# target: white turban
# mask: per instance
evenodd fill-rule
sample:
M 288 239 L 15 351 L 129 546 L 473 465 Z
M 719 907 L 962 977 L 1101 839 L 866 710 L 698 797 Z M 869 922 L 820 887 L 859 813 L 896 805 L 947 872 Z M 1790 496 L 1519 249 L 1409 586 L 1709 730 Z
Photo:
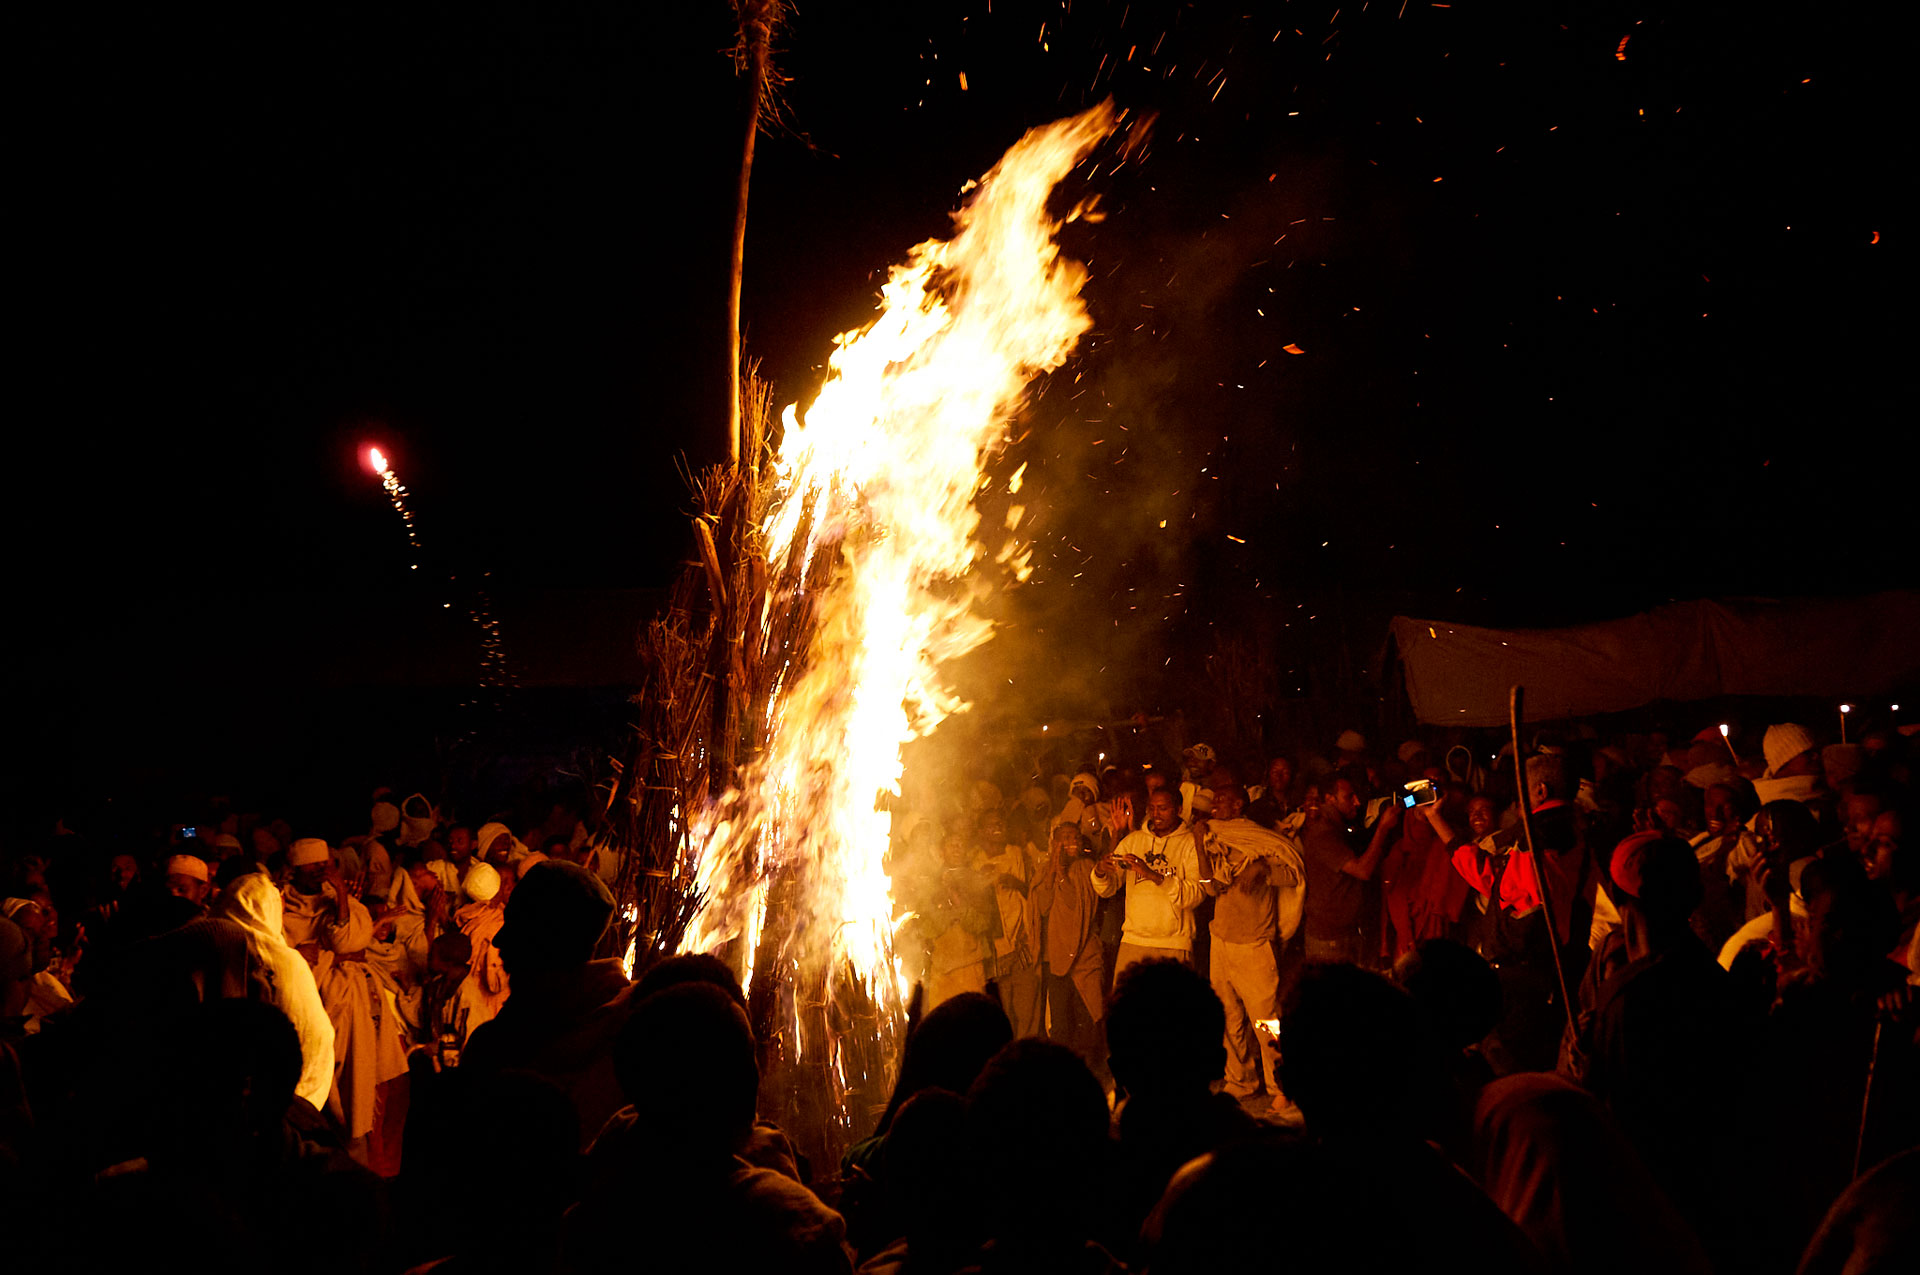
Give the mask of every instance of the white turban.
M 288 853 L 288 864 L 293 867 L 298 867 L 327 862 L 331 857 L 331 852 L 327 843 L 321 838 L 299 838 L 294 841 Z
M 177 854 L 170 857 L 166 864 L 165 875 L 179 875 L 191 878 L 205 883 L 210 881 L 209 869 L 205 861 L 197 857 L 184 854 Z
M 468 897 L 478 902 L 487 902 L 494 898 L 500 889 L 501 879 L 499 872 L 490 864 L 476 860 L 469 867 L 461 887 Z
M 1350 729 L 1342 732 L 1335 741 L 1335 749 L 1344 752 L 1359 752 L 1364 750 L 1366 746 L 1365 738 L 1358 732 Z
M 1804 726 L 1792 723 L 1782 723 L 1769 726 L 1763 738 L 1763 750 L 1767 764 L 1767 777 L 1773 777 L 1786 765 L 1815 747 L 1814 739 Z

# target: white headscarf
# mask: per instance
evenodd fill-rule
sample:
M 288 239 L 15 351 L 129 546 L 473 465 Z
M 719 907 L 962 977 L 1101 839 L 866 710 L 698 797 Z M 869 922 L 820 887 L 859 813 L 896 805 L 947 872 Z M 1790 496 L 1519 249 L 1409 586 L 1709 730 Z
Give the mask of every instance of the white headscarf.
M 423 843 L 431 838 L 436 826 L 436 819 L 430 802 L 419 792 L 407 798 L 400 808 L 400 830 L 397 836 L 397 843 L 401 846 L 410 846 Z M 411 813 L 422 810 L 425 814 Z
M 278 1008 L 293 1022 L 302 1050 L 302 1071 L 296 1094 L 318 1110 L 324 1109 L 332 1086 L 335 1068 L 334 1029 L 323 1006 L 310 966 L 284 939 L 282 895 L 265 873 L 246 873 L 234 879 L 216 900 L 211 914 L 234 922 L 244 930 L 250 957 L 248 984 L 253 997 Z

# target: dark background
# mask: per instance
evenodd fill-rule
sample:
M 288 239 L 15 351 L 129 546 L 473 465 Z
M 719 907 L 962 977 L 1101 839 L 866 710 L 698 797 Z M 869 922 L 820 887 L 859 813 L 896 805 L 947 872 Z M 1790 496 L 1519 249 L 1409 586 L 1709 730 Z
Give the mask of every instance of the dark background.
M 863 323 L 887 265 L 945 226 L 960 191 L 1026 129 L 1111 95 L 1136 118 L 1158 111 L 1145 157 L 1116 169 L 1111 148 L 1073 180 L 1110 214 L 1065 236 L 1090 267 L 1094 332 L 1034 399 L 1002 469 L 1026 461 L 1040 572 L 1002 602 L 1003 639 L 962 677 L 995 710 L 1099 716 L 1209 697 L 1223 643 L 1257 652 L 1253 686 L 1316 721 L 1375 701 L 1388 614 L 1537 626 L 1626 614 L 1674 597 L 1851 593 L 1911 582 L 1912 411 L 1896 400 L 1906 224 L 1894 220 L 1896 41 L 1879 7 L 1685 4 L 1183 4 L 966 2 L 903 6 L 806 4 L 783 39 L 788 131 L 761 139 L 747 251 L 747 341 L 787 401 L 811 395 L 834 333 Z M 495 4 L 46 8 L 13 20 L 11 582 L 18 640 L 8 671 L 18 787 L 283 781 L 444 767 L 450 742 L 516 720 L 615 722 L 630 632 L 688 553 L 684 472 L 722 455 L 725 261 L 741 115 L 725 5 Z M 480 651 L 458 622 L 485 588 L 524 686 L 573 685 L 592 702 L 472 694 Z M 408 485 L 426 553 L 416 558 L 360 455 L 379 442 Z

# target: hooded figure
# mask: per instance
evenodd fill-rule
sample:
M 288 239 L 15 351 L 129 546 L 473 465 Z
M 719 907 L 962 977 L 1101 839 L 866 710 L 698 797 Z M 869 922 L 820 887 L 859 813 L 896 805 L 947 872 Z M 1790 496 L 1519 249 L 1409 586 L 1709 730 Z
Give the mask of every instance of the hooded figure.
M 475 853 L 480 860 L 491 862 L 495 853 L 495 842 L 504 836 L 508 843 L 506 849 L 509 865 L 519 868 L 523 859 L 530 853 L 529 848 L 511 833 L 507 825 L 496 821 L 482 824 L 475 837 Z
M 1456 745 L 1448 750 L 1445 759 L 1445 768 L 1453 782 L 1474 795 L 1485 791 L 1487 780 L 1486 772 L 1476 761 L 1470 749 L 1463 745 Z
M 407 798 L 400 809 L 399 830 L 396 836 L 397 844 L 403 847 L 422 844 L 432 837 L 437 821 L 432 805 L 422 794 L 416 793 Z
M 247 983 L 250 997 L 280 1009 L 293 1024 L 300 1043 L 302 1059 L 301 1075 L 295 1093 L 318 1111 L 325 1108 L 335 1073 L 334 1028 L 323 1006 L 313 974 L 306 962 L 285 940 L 283 930 L 283 899 L 270 878 L 262 873 L 246 873 L 230 883 L 214 904 L 213 915 L 236 923 L 244 932 L 248 951 Z
M 1105 839 L 1109 810 L 1099 799 L 1101 790 L 1099 779 L 1093 773 L 1083 771 L 1073 777 L 1069 790 L 1070 795 L 1052 822 L 1053 827 L 1063 823 L 1076 825 L 1084 836 L 1104 853 L 1107 843 Z

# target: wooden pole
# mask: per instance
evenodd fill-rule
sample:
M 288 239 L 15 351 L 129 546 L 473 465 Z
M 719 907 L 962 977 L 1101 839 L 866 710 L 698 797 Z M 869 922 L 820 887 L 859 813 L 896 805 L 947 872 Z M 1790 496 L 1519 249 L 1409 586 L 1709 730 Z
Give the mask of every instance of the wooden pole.
M 739 19 L 739 40 L 736 46 L 736 65 L 747 77 L 747 106 L 732 239 L 728 301 L 729 375 L 728 465 L 737 469 L 741 461 L 742 417 L 742 363 L 741 296 L 744 267 L 744 249 L 750 184 L 756 141 L 767 103 L 771 40 L 779 9 L 779 0 L 737 0 L 736 9 Z
M 1516 683 L 1510 690 L 1510 725 L 1523 846 L 1536 876 L 1547 926 L 1555 974 L 1569 1028 L 1577 1033 L 1577 1025 L 1563 963 L 1560 941 L 1554 919 L 1547 868 L 1535 848 L 1530 822 L 1530 795 L 1521 740 L 1524 688 Z

